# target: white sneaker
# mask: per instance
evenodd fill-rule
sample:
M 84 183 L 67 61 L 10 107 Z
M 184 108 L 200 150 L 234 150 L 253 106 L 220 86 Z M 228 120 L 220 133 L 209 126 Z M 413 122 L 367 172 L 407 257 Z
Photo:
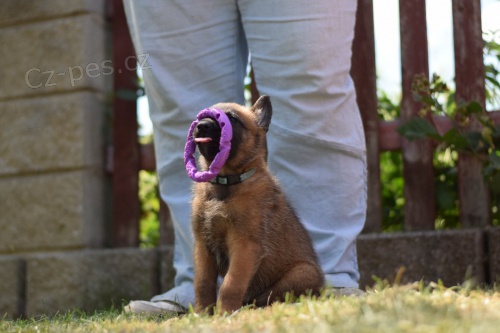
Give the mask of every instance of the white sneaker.
M 128 313 L 145 314 L 183 314 L 187 312 L 187 309 L 181 305 L 175 302 L 171 301 L 154 301 L 156 302 L 138 300 L 136 301 L 130 301 L 129 304 L 124 307 L 124 311 Z

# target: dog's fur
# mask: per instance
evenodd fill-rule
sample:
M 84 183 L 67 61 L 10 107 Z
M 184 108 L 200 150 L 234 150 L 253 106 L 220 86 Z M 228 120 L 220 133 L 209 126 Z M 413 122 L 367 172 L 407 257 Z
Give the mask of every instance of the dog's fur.
M 266 162 L 267 151 L 265 136 L 271 120 L 272 107 L 268 96 L 262 96 L 251 109 L 232 103 L 223 103 L 214 105 L 227 114 L 233 127 L 233 137 L 229 157 L 218 175 L 240 175 L 254 168 L 255 174 L 243 182 L 232 185 L 221 185 L 208 182 L 195 184 L 192 206 L 192 226 L 194 235 L 195 295 L 195 312 L 210 311 L 215 304 L 220 312 L 233 312 L 245 304 L 264 306 L 284 299 L 286 293 L 291 292 L 296 296 L 307 293 L 318 294 L 324 282 L 324 277 L 307 232 L 301 224 L 286 199 L 275 177 L 269 173 Z M 199 164 L 206 170 L 219 150 L 220 126 L 212 119 L 208 118 L 200 121 L 193 134 L 195 138 L 210 137 L 212 142 L 197 143 L 201 154 Z M 216 302 L 216 291 L 218 274 L 224 277 Z

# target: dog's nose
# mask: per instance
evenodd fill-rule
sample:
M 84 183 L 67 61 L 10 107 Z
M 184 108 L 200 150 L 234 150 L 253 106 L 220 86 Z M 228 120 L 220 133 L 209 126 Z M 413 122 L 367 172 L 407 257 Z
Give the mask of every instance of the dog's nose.
M 199 121 L 196 127 L 198 131 L 204 131 L 211 130 L 217 127 L 216 125 L 217 125 L 216 121 L 210 118 L 204 118 Z

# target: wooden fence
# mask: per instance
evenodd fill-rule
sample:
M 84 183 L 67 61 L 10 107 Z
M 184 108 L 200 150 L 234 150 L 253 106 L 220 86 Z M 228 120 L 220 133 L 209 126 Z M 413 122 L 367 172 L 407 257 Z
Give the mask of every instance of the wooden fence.
M 377 109 L 377 99 L 373 10 L 373 0 L 358 0 L 358 7 L 351 73 L 356 85 L 359 106 L 363 118 L 367 144 L 368 168 L 368 207 L 365 233 L 380 232 L 382 228 L 382 215 L 380 169 L 380 152 L 401 150 L 403 158 L 405 210 L 404 230 L 434 230 L 436 198 L 433 159 L 435 146 L 428 140 L 408 141 L 400 137 L 396 130 L 400 124 L 418 115 L 421 105 L 413 100 L 411 85 L 415 75 L 429 73 L 427 41 L 425 0 L 400 0 L 399 8 L 400 16 L 402 85 L 401 118 L 395 121 L 380 121 Z M 151 145 L 138 145 L 135 101 L 125 101 L 115 93 L 113 126 L 114 130 L 113 139 L 114 145 L 110 151 L 108 170 L 113 176 L 113 247 L 138 246 L 138 224 L 140 212 L 138 198 L 138 173 L 141 169 L 154 170 L 154 153 Z M 455 61 L 456 101 L 477 101 L 485 108 L 485 78 L 483 60 L 483 44 L 481 26 L 480 0 L 452 0 Z M 472 155 L 460 154 L 458 164 L 458 193 L 461 225 L 465 227 L 485 227 L 491 224 L 491 206 L 488 189 L 481 172 L 482 162 Z M 126 27 L 121 0 L 113 0 L 114 64 L 123 64 L 129 56 L 134 54 Z M 135 89 L 132 85 L 135 73 L 128 71 L 116 75 L 114 91 Z M 443 130 L 452 126 L 446 118 L 435 117 L 435 121 Z M 172 237 L 166 225 L 162 222 L 161 239 L 165 242 Z M 162 204 L 162 214 L 164 222 L 168 217 L 168 209 Z M 495 120 L 500 119 L 500 113 L 491 111 L 490 116 Z M 472 123 L 470 129 L 477 128 L 478 124 Z M 254 98 L 258 94 L 254 85 Z

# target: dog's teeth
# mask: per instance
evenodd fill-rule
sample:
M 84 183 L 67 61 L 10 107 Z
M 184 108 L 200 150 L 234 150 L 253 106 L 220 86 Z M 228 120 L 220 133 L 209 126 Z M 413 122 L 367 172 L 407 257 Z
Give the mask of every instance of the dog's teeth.
M 213 140 L 211 139 L 213 138 L 206 137 L 208 138 L 195 138 L 195 142 L 198 143 L 207 143 Z

